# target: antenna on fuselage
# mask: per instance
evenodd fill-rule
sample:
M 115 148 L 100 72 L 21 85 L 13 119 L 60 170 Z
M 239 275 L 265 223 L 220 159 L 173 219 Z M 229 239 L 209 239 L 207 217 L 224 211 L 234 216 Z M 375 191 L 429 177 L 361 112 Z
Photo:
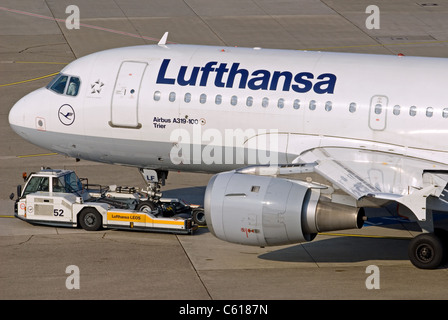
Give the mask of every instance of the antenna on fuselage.
M 168 35 L 169 32 L 165 32 L 164 34 L 158 43 L 159 46 L 165 46 L 166 44 L 167 39 Z

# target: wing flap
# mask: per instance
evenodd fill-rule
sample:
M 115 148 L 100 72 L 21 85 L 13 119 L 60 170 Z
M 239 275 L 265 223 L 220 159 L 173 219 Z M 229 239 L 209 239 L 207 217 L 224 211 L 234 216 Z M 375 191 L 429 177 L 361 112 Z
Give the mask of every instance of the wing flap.
M 358 200 L 366 196 L 390 200 L 396 200 L 416 192 L 430 185 L 440 185 L 448 179 L 448 175 L 443 175 L 439 172 L 446 172 L 447 166 L 424 160 L 391 153 L 338 147 L 314 148 L 302 155 L 295 160 L 306 163 L 313 162 L 317 163 L 314 170 L 333 183 L 333 184 Z M 432 170 L 438 170 L 437 178 L 434 174 L 424 176 L 424 172 L 428 173 Z

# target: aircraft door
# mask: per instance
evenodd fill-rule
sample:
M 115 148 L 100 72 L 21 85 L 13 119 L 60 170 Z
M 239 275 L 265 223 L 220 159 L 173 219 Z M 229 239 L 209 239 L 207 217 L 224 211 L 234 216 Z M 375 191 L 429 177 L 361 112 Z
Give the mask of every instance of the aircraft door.
M 144 62 L 124 61 L 120 67 L 116 82 L 112 96 L 111 109 L 111 118 L 110 125 L 114 127 L 138 128 L 142 127 L 138 120 L 138 111 L 140 87 L 141 85 L 143 75 L 148 64 Z
M 369 127 L 373 130 L 378 131 L 383 131 L 386 127 L 387 110 L 388 102 L 388 97 L 381 95 L 376 95 L 371 98 L 369 117 Z

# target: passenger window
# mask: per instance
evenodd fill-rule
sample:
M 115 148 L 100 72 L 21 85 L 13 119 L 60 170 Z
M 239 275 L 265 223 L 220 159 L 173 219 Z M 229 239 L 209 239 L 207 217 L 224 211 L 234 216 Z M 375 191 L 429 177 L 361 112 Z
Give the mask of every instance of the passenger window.
M 327 101 L 325 105 L 325 110 L 328 112 L 332 110 L 332 103 L 331 101 Z
M 77 95 L 79 90 L 80 82 L 79 78 L 75 77 L 71 77 L 69 83 L 67 90 L 67 95 L 74 96 L 76 96 Z
M 215 102 L 218 106 L 219 105 L 222 103 L 222 97 L 219 93 L 218 96 L 217 94 L 215 98 Z
M 309 103 L 309 109 L 311 110 L 315 110 L 316 108 L 316 102 L 315 100 L 311 100 Z
M 356 103 L 352 102 L 351 104 L 350 102 L 349 108 L 349 112 L 352 113 L 356 112 L 357 107 Z
M 262 107 L 266 108 L 267 106 L 268 108 L 269 102 L 269 98 L 265 97 L 262 99 Z
M 191 100 L 191 93 L 186 93 L 184 97 L 184 101 L 187 103 L 189 103 Z
M 417 110 L 416 106 L 411 106 L 409 112 L 410 116 L 415 116 L 417 111 L 416 108 Z
M 284 100 L 285 99 L 281 98 L 277 100 L 279 101 L 278 102 L 277 104 L 278 108 L 282 109 L 284 106 Z
M 238 97 L 237 99 L 237 95 L 236 97 L 235 95 L 231 97 L 231 105 L 233 105 L 233 106 L 237 105 Z
M 205 103 L 207 98 L 206 94 L 201 94 L 200 97 L 200 103 L 203 104 Z
M 293 103 L 293 108 L 296 109 L 296 110 L 300 108 L 300 101 L 299 99 L 295 99 Z
M 401 105 L 395 105 L 393 109 L 393 114 L 397 116 L 400 114 L 401 107 L 399 106 Z
M 154 94 L 154 99 L 155 101 L 159 101 L 161 97 L 161 92 L 159 91 L 155 91 Z
M 246 104 L 249 108 L 250 107 L 253 105 L 253 98 L 254 97 L 250 96 L 249 97 L 248 96 L 246 100 Z
M 442 114 L 443 118 L 448 118 L 448 108 L 444 108 Z
M 174 92 L 170 92 L 169 96 L 169 100 L 170 102 L 174 102 L 176 98 L 176 93 Z
M 432 107 L 428 107 L 426 110 L 426 116 L 428 117 L 432 117 L 433 115 L 433 109 Z

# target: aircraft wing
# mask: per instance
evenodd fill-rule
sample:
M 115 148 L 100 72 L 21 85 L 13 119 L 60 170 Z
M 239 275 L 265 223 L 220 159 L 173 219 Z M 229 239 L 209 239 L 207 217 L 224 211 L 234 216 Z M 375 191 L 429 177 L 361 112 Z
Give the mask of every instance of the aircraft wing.
M 335 188 L 339 188 L 357 200 L 367 197 L 372 199 L 393 200 L 406 205 L 416 216 L 420 220 L 424 220 L 426 216 L 426 198 L 431 195 L 436 197 L 447 204 L 444 198 L 448 181 L 448 170 L 447 166 L 428 161 L 391 153 L 340 147 L 323 147 L 310 150 L 295 159 L 294 163 L 315 163 L 314 172 L 331 182 Z

